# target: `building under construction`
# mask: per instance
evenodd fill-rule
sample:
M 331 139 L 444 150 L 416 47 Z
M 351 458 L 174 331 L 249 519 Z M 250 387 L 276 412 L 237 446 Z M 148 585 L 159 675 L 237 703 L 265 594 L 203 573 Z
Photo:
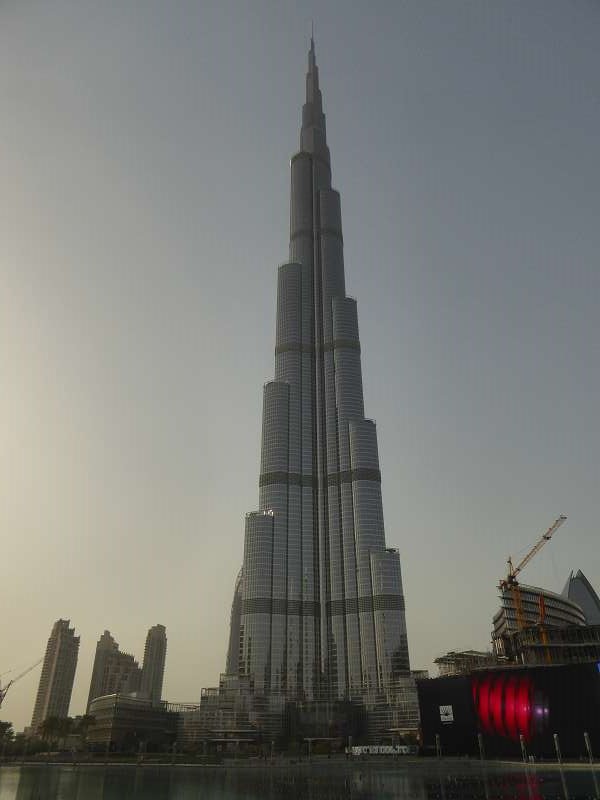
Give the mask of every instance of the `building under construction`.
M 517 577 L 523 569 L 551 538 L 567 519 L 562 514 L 539 539 L 515 567 L 509 556 L 507 576 L 499 582 L 500 608 L 493 618 L 492 642 L 494 654 L 499 663 L 538 664 L 566 664 L 600 660 L 600 599 L 580 569 L 574 577 L 572 571 L 561 595 L 543 588 L 519 583 Z
M 575 602 L 564 596 L 539 587 L 523 584 L 518 587 L 519 597 L 517 601 L 515 589 L 500 588 L 500 608 L 493 617 L 492 644 L 495 655 L 500 659 L 525 663 L 521 656 L 518 646 L 525 631 L 534 631 L 536 636 L 543 642 L 551 630 L 581 628 L 586 626 L 586 617 L 581 607 Z
M 565 593 L 559 594 L 538 587 L 521 585 L 519 589 L 521 610 L 519 614 L 513 591 L 507 590 L 501 591 L 501 608 L 493 617 L 492 646 L 498 663 L 516 663 L 526 665 L 549 664 L 555 665 L 581 663 L 592 661 L 600 662 L 600 624 L 589 624 L 595 617 L 596 605 L 586 604 L 587 612 Z M 581 571 L 577 573 L 590 588 L 590 595 L 597 599 L 597 595 Z
M 518 576 L 566 521 L 566 516 L 561 515 L 527 552 L 516 566 L 509 556 L 507 575 L 498 584 L 500 606 L 492 621 L 492 652 L 473 650 L 451 651 L 435 660 L 440 677 L 471 674 L 474 670 L 511 665 L 566 664 L 600 661 L 600 598 L 581 570 L 570 573 L 562 593 L 520 583 Z
M 600 663 L 600 625 L 572 625 L 564 627 L 553 627 L 547 626 L 543 629 L 538 624 L 514 633 L 510 639 L 512 652 L 520 664 L 531 665 L 548 664 L 555 665 L 594 662 Z

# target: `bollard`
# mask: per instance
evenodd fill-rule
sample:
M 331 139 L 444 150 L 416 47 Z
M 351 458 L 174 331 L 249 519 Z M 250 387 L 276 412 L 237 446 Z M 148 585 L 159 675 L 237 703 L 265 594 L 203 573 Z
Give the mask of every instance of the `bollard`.
M 439 734 L 435 734 L 436 750 L 436 754 L 438 758 L 441 758 L 442 756 L 441 739 Z
M 589 759 L 590 764 L 593 764 L 593 755 L 590 737 L 588 732 L 584 732 L 584 739 Z
M 562 762 L 561 752 L 560 748 L 559 737 L 557 733 L 554 733 L 553 736 L 555 749 L 558 763 L 561 764 Z
M 560 775 L 563 793 L 564 800 L 570 800 L 565 774 L 563 769 L 561 765 L 560 771 Z
M 593 759 L 593 753 L 592 749 L 591 740 L 588 732 L 584 732 L 584 739 L 588 755 L 594 787 L 595 793 L 595 797 L 598 798 L 600 797 L 600 789 L 596 775 L 596 772 L 593 767 L 594 760 Z
M 527 763 L 527 753 L 525 744 L 525 740 L 523 734 L 520 734 L 519 738 L 521 747 L 522 757 L 524 763 Z
M 484 744 L 483 740 L 483 736 L 480 732 L 477 735 L 480 754 L 480 758 L 481 760 L 485 760 Z

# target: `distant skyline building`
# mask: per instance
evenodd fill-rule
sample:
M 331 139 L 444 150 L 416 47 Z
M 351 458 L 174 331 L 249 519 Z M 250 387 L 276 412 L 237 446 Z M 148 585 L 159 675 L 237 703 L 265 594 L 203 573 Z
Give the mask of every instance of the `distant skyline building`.
M 142 672 L 133 655 L 121 652 L 117 643 L 108 630 L 105 630 L 97 643 L 88 698 L 88 708 L 94 699 L 102 696 L 117 693 L 131 693 L 136 692 L 140 689 Z
M 581 570 L 578 570 L 575 576 L 571 572 L 562 593 L 566 597 L 575 602 L 582 608 L 588 625 L 600 625 L 600 599 L 591 584 Z
M 149 629 L 146 640 L 141 679 L 141 693 L 150 699 L 153 705 L 158 705 L 162 698 L 162 692 L 167 646 L 167 639 L 165 626 L 158 624 Z
M 398 714 L 381 723 L 391 728 L 416 719 L 416 693 L 411 682 L 399 551 L 386 547 L 376 426 L 364 413 L 360 344 L 356 301 L 346 295 L 340 196 L 332 187 L 330 159 L 314 43 L 311 38 L 299 150 L 292 158 L 289 261 L 278 268 L 275 376 L 264 388 L 258 510 L 246 515 L 243 567 L 234 592 L 227 669 L 250 681 L 255 697 L 263 697 L 272 710 L 290 701 L 357 701 L 388 710 L 395 705 Z
M 70 620 L 59 619 L 53 625 L 47 645 L 31 722 L 31 730 L 36 731 L 46 718 L 53 716 L 63 718 L 67 717 L 70 703 L 77 663 L 80 639 L 75 633 L 74 628 L 69 628 Z

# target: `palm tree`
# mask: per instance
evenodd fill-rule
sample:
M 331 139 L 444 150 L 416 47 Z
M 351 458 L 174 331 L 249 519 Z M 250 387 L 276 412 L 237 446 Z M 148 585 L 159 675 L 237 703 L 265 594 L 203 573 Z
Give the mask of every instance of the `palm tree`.
M 57 732 L 59 739 L 59 745 L 62 739 L 62 747 L 59 749 L 65 749 L 66 740 L 72 731 L 74 722 L 71 717 L 67 717 L 58 719 Z
M 44 720 L 40 726 L 39 731 L 44 741 L 48 744 L 52 743 L 60 732 L 60 726 L 61 720 L 56 716 L 49 716 Z
M 14 731 L 12 723 L 7 721 L 0 721 L 0 742 L 4 742 L 8 743 L 13 741 L 14 737 Z
M 2 762 L 4 762 L 7 743 L 8 744 L 13 741 L 14 735 L 14 730 L 11 722 L 5 721 L 0 721 L 0 750 Z

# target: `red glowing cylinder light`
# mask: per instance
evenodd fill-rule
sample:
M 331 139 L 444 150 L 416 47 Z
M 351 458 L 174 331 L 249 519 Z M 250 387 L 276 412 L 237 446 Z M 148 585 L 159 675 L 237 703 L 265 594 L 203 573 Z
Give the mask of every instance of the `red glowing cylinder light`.
M 501 736 L 505 736 L 505 730 L 503 718 L 504 709 L 503 693 L 505 682 L 505 676 L 501 675 L 492 680 L 490 688 L 489 711 L 491 726 L 494 732 Z
M 532 684 L 530 678 L 524 677 L 519 680 L 516 693 L 516 716 L 518 732 L 524 736 L 525 740 L 530 739 L 532 724 Z
M 516 715 L 516 695 L 518 680 L 517 676 L 510 676 L 506 682 L 505 693 L 505 727 L 508 737 L 514 740 L 518 739 L 519 731 L 518 731 Z
M 483 732 L 516 740 L 522 735 L 526 741 L 531 738 L 533 731 L 533 705 L 534 687 L 531 678 L 526 675 L 489 672 L 483 675 L 472 677 L 471 682 L 473 701 L 480 728 Z

